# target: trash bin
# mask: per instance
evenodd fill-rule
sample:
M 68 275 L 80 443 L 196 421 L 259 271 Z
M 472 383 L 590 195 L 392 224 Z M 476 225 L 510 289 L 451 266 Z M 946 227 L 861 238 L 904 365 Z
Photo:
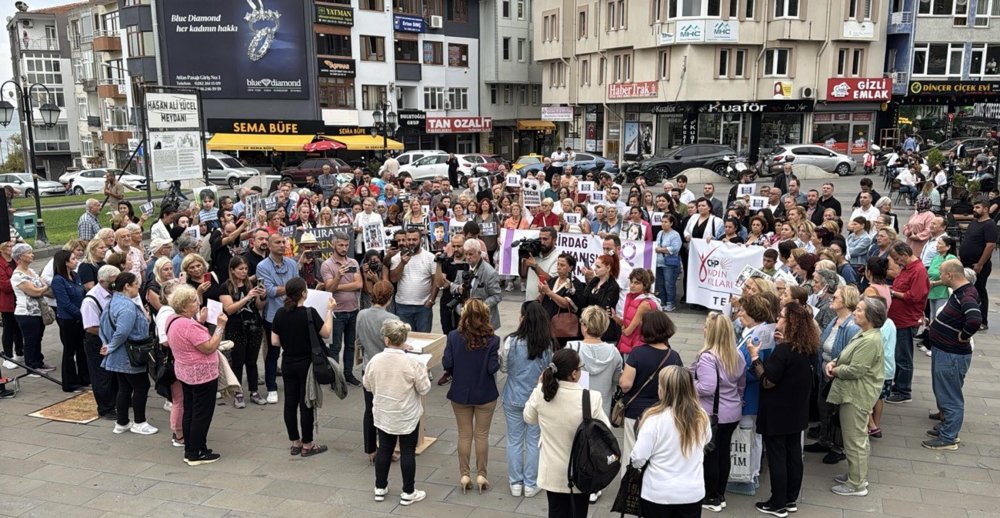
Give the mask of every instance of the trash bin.
M 35 213 L 26 211 L 16 212 L 12 215 L 11 225 L 15 228 L 22 238 L 36 237 L 36 230 Z

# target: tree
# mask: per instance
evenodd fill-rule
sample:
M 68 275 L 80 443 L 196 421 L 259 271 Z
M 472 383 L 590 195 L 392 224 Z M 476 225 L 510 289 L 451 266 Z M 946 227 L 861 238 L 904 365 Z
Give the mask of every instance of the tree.
M 14 134 L 7 138 L 6 143 L 0 142 L 0 146 L 3 146 L 3 151 L 5 158 L 2 168 L 5 172 L 23 172 L 25 168 L 24 156 L 23 152 L 22 139 L 20 134 Z

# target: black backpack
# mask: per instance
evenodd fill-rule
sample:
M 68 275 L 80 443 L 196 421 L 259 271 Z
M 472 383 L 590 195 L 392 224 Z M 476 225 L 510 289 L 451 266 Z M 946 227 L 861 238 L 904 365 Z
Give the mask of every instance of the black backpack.
M 602 421 L 593 419 L 590 402 L 590 391 L 585 389 L 582 392 L 583 420 L 575 434 L 571 449 L 568 468 L 568 475 L 570 494 L 574 488 L 583 493 L 590 494 L 604 489 L 618 476 L 621 464 L 621 451 L 617 439 L 610 429 Z

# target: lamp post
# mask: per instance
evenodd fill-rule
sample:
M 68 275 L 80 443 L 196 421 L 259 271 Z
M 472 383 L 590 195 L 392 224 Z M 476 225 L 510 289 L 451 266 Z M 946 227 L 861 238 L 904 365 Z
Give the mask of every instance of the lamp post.
M 36 83 L 28 84 L 26 80 L 23 86 L 19 85 L 13 80 L 8 80 L 0 84 L 0 98 L 4 89 L 11 84 L 14 88 L 15 96 L 19 101 L 26 128 L 26 141 L 24 146 L 25 162 L 32 179 L 34 188 L 33 192 L 36 212 L 36 244 L 47 245 L 48 242 L 41 209 L 37 175 L 35 171 L 34 151 L 34 139 L 32 119 L 31 95 L 35 88 L 40 88 L 44 90 L 46 100 L 51 96 L 51 92 L 45 85 Z M 52 128 L 57 122 L 61 111 L 59 107 L 51 103 L 45 102 L 38 108 L 43 122 L 46 128 Z M 6 100 L 0 100 L 0 125 L 5 127 L 9 125 L 17 108 Z
M 374 137 L 381 133 L 383 137 L 382 159 L 384 162 L 387 146 L 388 134 L 396 132 L 397 126 L 397 114 L 390 110 L 393 108 L 384 95 L 377 104 L 376 109 L 373 114 L 374 120 L 374 125 L 371 131 L 372 136 Z

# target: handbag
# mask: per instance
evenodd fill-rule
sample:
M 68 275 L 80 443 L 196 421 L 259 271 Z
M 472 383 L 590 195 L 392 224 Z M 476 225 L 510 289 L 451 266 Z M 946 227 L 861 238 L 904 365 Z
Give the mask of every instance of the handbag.
M 622 518 L 627 514 L 642 517 L 642 513 L 640 501 L 641 497 L 642 481 L 646 465 L 641 468 L 636 468 L 629 464 L 621 480 L 619 489 L 611 509 L 612 513 L 619 513 Z
M 307 313 L 308 331 L 311 346 L 313 375 L 317 383 L 321 385 L 332 384 L 334 380 L 334 374 L 332 369 L 328 360 L 329 356 L 327 347 L 322 342 L 317 335 L 312 315 L 312 308 L 305 308 Z
M 44 299 L 40 298 L 38 299 L 43 323 L 46 326 L 50 325 L 56 321 L 56 317 L 55 311 L 46 303 Z
M 608 421 L 616 428 L 620 427 L 624 424 L 625 414 L 628 407 L 638 396 L 642 391 L 657 375 L 663 367 L 666 361 L 670 356 L 672 350 L 668 348 L 666 353 L 656 369 L 647 379 L 627 402 L 623 402 L 624 398 L 624 393 L 619 396 L 620 391 L 622 390 L 618 389 L 612 399 L 612 404 L 611 415 Z
M 565 312 L 561 310 L 551 318 L 551 322 L 552 336 L 556 338 L 571 338 L 579 336 L 579 319 L 577 315 L 567 309 Z
M 752 483 L 754 474 L 751 468 L 750 457 L 755 434 L 753 428 L 746 428 L 738 427 L 733 434 L 731 441 L 731 468 L 728 481 L 732 483 Z
M 149 363 L 150 356 L 155 348 L 160 347 L 155 336 L 148 336 L 140 340 L 135 340 L 127 339 L 125 343 L 126 352 L 129 362 L 133 367 L 140 368 L 147 368 Z
M 716 448 L 716 441 L 718 429 L 718 413 L 720 392 L 719 394 L 721 380 L 718 365 L 718 359 L 715 360 L 716 382 L 716 387 L 714 395 L 712 413 L 710 416 L 710 423 L 711 439 L 704 447 L 704 452 L 707 453 L 714 451 Z M 697 378 L 697 368 L 694 372 L 695 381 Z
M 151 351 L 149 356 L 151 361 L 148 368 L 150 377 L 158 384 L 170 385 L 176 378 L 174 372 L 174 360 L 171 349 L 157 343 L 157 346 Z M 174 317 L 166 325 L 165 335 L 169 333 L 170 326 L 180 317 Z

